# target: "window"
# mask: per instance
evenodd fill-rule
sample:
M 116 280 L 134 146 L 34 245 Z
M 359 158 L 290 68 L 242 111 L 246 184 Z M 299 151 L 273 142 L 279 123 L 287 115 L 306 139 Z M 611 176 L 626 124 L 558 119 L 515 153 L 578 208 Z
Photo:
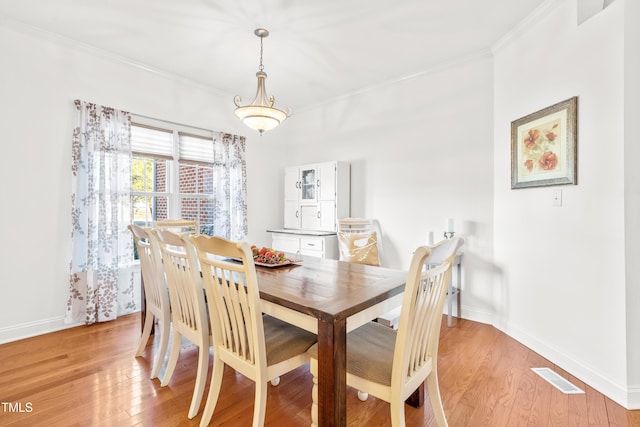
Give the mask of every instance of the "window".
M 202 233 L 211 235 L 214 231 L 214 170 L 213 166 L 214 154 L 214 141 L 213 132 L 166 123 L 148 125 L 149 120 L 138 120 L 134 117 L 131 128 L 131 139 L 133 155 L 131 176 L 132 182 L 132 218 L 135 224 L 149 226 L 155 221 L 171 218 L 197 219 Z

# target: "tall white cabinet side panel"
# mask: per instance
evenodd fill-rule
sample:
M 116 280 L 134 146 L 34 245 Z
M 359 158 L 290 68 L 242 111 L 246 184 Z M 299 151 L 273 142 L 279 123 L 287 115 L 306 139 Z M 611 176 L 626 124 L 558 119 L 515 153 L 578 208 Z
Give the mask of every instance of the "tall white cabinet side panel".
M 336 216 L 337 220 L 351 216 L 350 195 L 350 164 L 343 162 L 337 162 L 336 167 Z M 336 232 L 337 230 L 337 222 L 336 224 Z

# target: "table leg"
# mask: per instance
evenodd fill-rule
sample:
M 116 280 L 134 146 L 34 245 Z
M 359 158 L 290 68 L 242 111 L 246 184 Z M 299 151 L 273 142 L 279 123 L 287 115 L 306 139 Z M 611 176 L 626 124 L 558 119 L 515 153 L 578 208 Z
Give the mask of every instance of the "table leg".
M 425 386 L 424 381 L 407 399 L 405 403 L 415 408 L 419 408 L 424 404 L 425 396 Z
M 318 320 L 318 421 L 320 426 L 330 426 L 337 427 L 346 426 L 346 319 L 333 322 Z

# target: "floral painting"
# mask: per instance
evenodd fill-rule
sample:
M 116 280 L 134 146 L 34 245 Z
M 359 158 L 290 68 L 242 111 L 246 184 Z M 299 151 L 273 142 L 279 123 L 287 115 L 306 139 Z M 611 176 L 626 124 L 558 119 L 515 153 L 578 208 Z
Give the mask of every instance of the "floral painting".
M 514 121 L 511 125 L 512 189 L 553 185 L 576 184 L 577 122 L 577 96 Z

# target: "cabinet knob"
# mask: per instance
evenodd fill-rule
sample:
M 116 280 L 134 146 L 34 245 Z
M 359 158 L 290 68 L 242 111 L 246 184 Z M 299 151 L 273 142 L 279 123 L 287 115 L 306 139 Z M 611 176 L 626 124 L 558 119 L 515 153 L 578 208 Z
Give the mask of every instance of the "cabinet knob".
M 299 212 L 297 209 L 296 214 L 296 218 L 299 218 Z
M 317 180 L 317 187 L 320 187 L 320 180 Z
M 321 216 L 321 212 L 319 210 L 317 213 L 317 217 L 319 220 Z

